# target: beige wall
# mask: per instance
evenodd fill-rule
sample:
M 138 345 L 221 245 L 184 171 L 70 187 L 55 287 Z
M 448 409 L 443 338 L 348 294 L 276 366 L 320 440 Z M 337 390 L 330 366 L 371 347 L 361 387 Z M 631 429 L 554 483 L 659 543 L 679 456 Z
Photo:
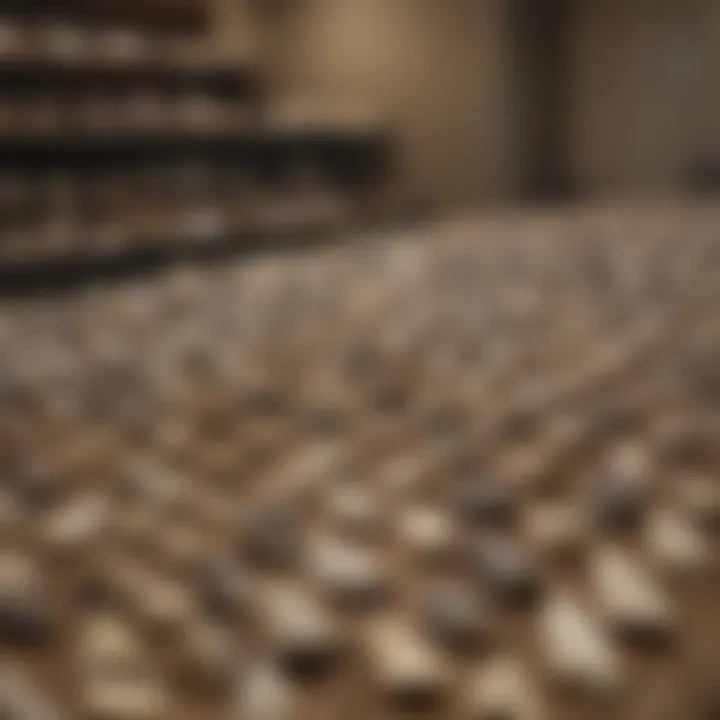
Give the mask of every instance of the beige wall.
M 262 56 L 264 52 L 265 41 L 262 24 L 254 7 L 254 0 L 211 0 L 210 5 L 211 10 L 210 27 L 211 40 L 214 46 L 218 48 L 221 53 L 241 59 L 256 59 Z
M 507 173 L 503 93 L 504 16 L 505 0 L 295 0 L 286 3 L 282 23 L 278 24 L 271 49 L 274 86 L 277 90 L 353 96 L 364 99 L 389 119 L 398 140 L 401 184 L 408 198 L 428 199 L 438 204 L 462 204 L 488 200 L 502 195 Z
M 510 60 L 513 54 L 509 14 L 515 0 L 215 0 L 216 33 L 228 49 L 255 47 L 273 92 L 347 96 L 364 99 L 389 119 L 398 142 L 402 192 L 408 199 L 426 199 L 440 206 L 480 203 L 511 197 L 524 160 L 523 131 L 528 115 L 518 111 L 516 85 L 511 81 Z M 720 84 L 715 81 L 712 68 L 720 68 L 720 3 L 716 0 L 576 0 L 577 26 L 572 47 L 573 67 L 568 146 L 569 169 L 587 190 L 600 196 L 677 189 L 691 164 L 700 156 L 720 159 Z M 267 10 L 264 19 L 249 10 L 251 5 Z

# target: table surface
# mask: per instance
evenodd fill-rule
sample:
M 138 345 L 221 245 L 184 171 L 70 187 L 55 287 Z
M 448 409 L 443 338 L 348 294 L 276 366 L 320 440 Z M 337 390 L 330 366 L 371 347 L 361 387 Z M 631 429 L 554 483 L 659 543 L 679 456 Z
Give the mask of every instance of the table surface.
M 78 668 L 77 654 L 83 618 L 94 609 L 78 597 L 86 581 L 104 581 L 112 590 L 108 602 L 142 638 L 152 676 L 166 685 L 172 704 L 162 717 L 183 719 L 232 717 L 230 687 L 202 697 L 177 678 L 176 666 L 187 627 L 210 620 L 195 598 L 197 567 L 179 566 L 167 547 L 176 529 L 195 532 L 198 566 L 227 555 L 237 576 L 256 591 L 243 618 L 220 626 L 240 649 L 235 689 L 257 664 L 276 661 L 263 610 L 263 583 L 298 582 L 338 626 L 349 650 L 334 672 L 311 684 L 289 680 L 295 718 L 403 718 L 380 691 L 376 665 L 366 651 L 368 631 L 381 616 L 416 627 L 448 675 L 446 695 L 425 717 L 465 718 L 474 668 L 495 656 L 515 656 L 536 686 L 538 718 L 606 718 L 609 706 L 592 697 L 567 695 L 554 680 L 537 631 L 543 605 L 561 587 L 583 600 L 617 654 L 623 690 L 610 707 L 617 718 L 706 718 L 720 706 L 718 539 L 680 499 L 686 478 L 700 476 L 714 492 L 714 513 L 718 513 L 719 416 L 710 389 L 720 354 L 720 207 L 670 205 L 452 219 L 420 229 L 359 238 L 356 244 L 207 268 L 192 267 L 61 297 L 5 301 L 0 308 L 0 458 L 4 464 L 0 500 L 13 505 L 16 523 L 0 527 L 0 548 L 28 557 L 41 571 L 54 630 L 39 648 L 21 648 L 0 639 L 2 655 L 18 664 L 69 717 L 78 717 L 89 679 Z M 662 566 L 646 542 L 642 526 L 622 535 L 594 524 L 583 493 L 607 477 L 612 458 L 628 448 L 648 462 L 643 492 L 651 513 L 665 508 L 679 514 L 708 547 L 707 563 L 697 577 L 681 582 Z M 312 563 L 312 538 L 347 538 L 328 508 L 329 493 L 345 482 L 370 494 L 381 510 L 383 532 L 347 543 L 368 548 L 386 569 L 394 590 L 380 606 L 363 614 L 335 608 Z M 638 648 L 616 638 L 605 624 L 589 575 L 593 559 L 607 546 L 622 548 L 657 585 L 677 616 L 678 642 L 667 648 Z M 497 532 L 526 550 L 543 590 L 536 604 L 519 613 L 493 597 L 487 578 L 475 578 L 466 553 L 488 542 L 488 527 L 461 519 L 452 500 L 466 484 L 507 488 L 515 515 Z M 440 647 L 421 622 L 419 597 L 436 580 L 456 580 L 490 603 L 496 641 L 468 657 Z M 300 524 L 298 556 L 280 572 L 258 568 L 240 550 L 249 533 L 246 517 L 269 503 Z M 143 621 L 147 596 L 116 583 L 125 562 L 191 593 L 192 609 L 159 640 Z M 453 519 L 457 553 L 441 564 L 422 563 L 396 530 L 404 511 L 421 502 Z M 55 512 L 91 492 L 110 502 L 102 527 L 65 561 L 43 533 Z M 567 505 L 580 521 L 582 542 L 571 561 L 545 555 L 528 540 L 527 516 L 546 503 Z M 58 497 L 41 510 L 26 508 L 20 479 L 32 471 L 59 483 Z M 123 496 L 121 480 L 138 460 L 149 463 L 139 495 Z M 151 499 L 165 487 L 180 498 L 176 504 Z M 143 511 L 150 520 L 144 530 L 130 521 Z

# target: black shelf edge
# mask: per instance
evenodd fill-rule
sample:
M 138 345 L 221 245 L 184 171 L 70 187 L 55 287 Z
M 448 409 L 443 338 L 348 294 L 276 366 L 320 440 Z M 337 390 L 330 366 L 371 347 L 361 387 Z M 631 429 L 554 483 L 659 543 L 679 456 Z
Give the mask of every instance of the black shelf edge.
M 25 54 L 0 56 L 0 77 L 6 83 L 13 83 L 27 86 L 31 84 L 79 84 L 94 85 L 98 83 L 129 84 L 135 83 L 174 86 L 192 84 L 208 92 L 221 91 L 229 95 L 243 95 L 257 90 L 259 86 L 258 75 L 255 67 L 248 61 L 211 61 L 200 63 L 180 62 L 176 59 L 159 57 L 130 59 L 122 61 L 99 57 L 66 58 L 48 55 Z
M 111 282 L 155 273 L 165 267 L 186 262 L 205 263 L 237 256 L 252 255 L 260 252 L 313 244 L 324 238 L 336 237 L 341 230 L 336 226 L 317 225 L 291 231 L 269 231 L 251 230 L 234 232 L 223 236 L 173 244 L 160 244 L 134 247 L 109 253 L 73 252 L 43 259 L 0 262 L 0 298 L 59 292 L 102 281 Z
M 374 240 L 384 237 L 380 231 L 419 226 L 428 222 L 427 218 L 394 210 L 387 210 L 371 215 L 351 215 L 344 219 L 330 223 L 320 221 L 291 229 L 256 229 L 237 230 L 221 236 L 199 238 L 191 242 L 160 244 L 128 248 L 105 254 L 80 252 L 34 261 L 0 262 L 0 298 L 46 295 L 69 292 L 100 282 L 112 283 L 155 274 L 161 270 L 185 263 L 205 264 L 280 252 L 306 252 L 347 242 L 357 243 L 358 234 L 369 233 Z
M 186 131 L 151 130 L 117 134 L 61 133 L 50 135 L 0 134 L 0 167 L 30 170 L 53 166 L 93 166 L 99 163 L 116 162 L 123 165 L 153 158 L 202 157 L 219 161 L 277 162 L 299 157 L 315 156 L 319 158 L 347 157 L 355 164 L 379 164 L 380 159 L 393 156 L 391 144 L 387 136 L 370 133 L 364 136 L 356 133 L 344 135 L 342 131 L 321 131 L 269 132 L 260 128 L 240 126 L 233 130 L 214 131 L 210 130 Z
M 34 19 L 48 17 L 64 20 L 90 20 L 103 23 L 126 23 L 161 30 L 196 32 L 203 30 L 207 25 L 209 18 L 209 0 L 14 0 L 4 0 L 1 11 L 3 15 Z

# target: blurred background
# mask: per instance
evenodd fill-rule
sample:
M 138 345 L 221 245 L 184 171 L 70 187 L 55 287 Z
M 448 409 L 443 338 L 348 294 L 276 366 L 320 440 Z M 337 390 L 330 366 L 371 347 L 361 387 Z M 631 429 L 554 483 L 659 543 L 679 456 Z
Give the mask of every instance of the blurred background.
M 436 207 L 531 199 L 541 197 L 574 198 L 685 191 L 711 186 L 718 170 L 718 93 L 712 76 L 717 60 L 718 9 L 713 2 L 559 0 L 407 1 L 307 2 L 274 3 L 270 45 L 273 84 L 281 91 L 349 95 L 373 108 L 390 123 L 398 152 L 398 178 L 405 199 L 420 199 Z
M 0 0 L 0 717 L 4 720 L 288 720 L 313 719 L 564 720 L 716 720 L 720 715 L 720 209 L 720 3 L 716 0 Z
M 172 245 L 208 243 L 327 228 L 344 223 L 532 201 L 564 201 L 643 196 L 691 195 L 716 191 L 720 178 L 720 93 L 714 80 L 720 23 L 716 4 L 709 0 L 674 1 L 510 0 L 342 0 L 149 0 L 5 3 L 0 17 L 0 197 L 3 232 L 0 254 L 16 260 L 65 257 L 81 249 L 83 257 L 139 249 L 147 254 Z

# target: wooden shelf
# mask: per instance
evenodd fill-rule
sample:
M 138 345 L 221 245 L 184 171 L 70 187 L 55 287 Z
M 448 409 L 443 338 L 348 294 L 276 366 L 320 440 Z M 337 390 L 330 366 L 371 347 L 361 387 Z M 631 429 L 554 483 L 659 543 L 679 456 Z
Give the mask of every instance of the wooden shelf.
M 176 125 L 161 125 L 138 129 L 127 128 L 114 132 L 82 130 L 52 131 L 46 133 L 32 132 L 0 132 L 0 148 L 4 157 L 16 154 L 50 155 L 58 153 L 83 155 L 113 151 L 122 152 L 135 149 L 142 150 L 149 148 L 163 150 L 175 148 L 190 150 L 217 147 L 240 147 L 258 141 L 262 135 L 254 132 L 243 123 L 233 125 L 195 127 Z
M 0 56 L 0 77 L 6 83 L 14 83 L 17 87 L 39 89 L 38 85 L 47 83 L 57 90 L 58 84 L 69 85 L 85 85 L 93 89 L 112 82 L 112 90 L 118 91 L 118 85 L 150 85 L 186 88 L 193 85 L 207 94 L 244 95 L 256 87 L 256 72 L 249 62 L 244 63 L 224 59 L 168 57 L 149 57 L 142 55 L 124 58 L 111 58 L 98 55 L 58 56 L 48 53 L 17 54 Z
M 20 243 L 0 243 L 0 293 L 36 288 L 43 290 L 50 286 L 72 284 L 83 279 L 128 273 L 134 275 L 140 270 L 187 259 L 202 260 L 269 247 L 296 246 L 314 238 L 331 236 L 353 221 L 352 215 L 344 205 L 317 204 L 315 213 L 309 212 L 307 204 L 280 199 L 263 202 L 254 211 L 219 213 L 216 218 L 188 211 L 158 219 L 149 227 L 116 223 L 111 243 L 107 233 L 102 241 L 100 226 L 78 227 L 63 246 L 46 242 L 39 228 L 35 237 L 30 233 L 25 233 Z
M 177 30 L 197 31 L 206 26 L 209 12 L 209 0 L 31 0 L 5 0 L 2 10 L 3 14 L 12 14 L 28 17 L 50 16 L 61 18 L 74 18 L 91 19 L 99 22 L 126 23 Z
M 289 231 L 293 228 L 312 226 L 337 221 L 345 213 L 346 203 L 332 194 L 315 192 L 313 193 L 240 195 L 238 200 L 176 203 L 162 210 L 140 209 L 136 207 L 118 208 L 105 218 L 68 220 L 42 223 L 36 222 L 3 226 L 0 241 L 0 262 L 9 256 L 25 257 L 30 261 L 46 254 L 80 249 L 107 254 L 132 246 L 159 245 L 180 245 L 251 232 Z
M 293 244 L 312 234 L 326 234 L 355 217 L 376 188 L 387 185 L 391 145 L 387 128 L 369 118 L 316 105 L 312 99 L 292 98 L 276 103 L 262 84 L 262 72 L 250 58 L 214 54 L 207 38 L 197 36 L 206 19 L 208 0 L 5 0 L 0 18 L 9 18 L 6 35 L 0 39 L 0 173 L 6 182 L 0 238 L 0 289 L 50 274 L 62 283 L 74 274 L 92 277 L 103 272 L 171 261 L 178 257 L 234 252 L 258 244 Z M 194 214 L 198 208 L 210 209 L 209 218 Z M 315 191 L 303 191 L 311 179 Z
M 94 161 L 106 161 L 112 158 L 131 161 L 138 158 L 207 154 L 209 159 L 227 158 L 246 152 L 266 154 L 269 159 L 277 155 L 277 162 L 310 156 L 322 158 L 326 155 L 351 155 L 359 159 L 365 156 L 367 160 L 387 152 L 387 137 L 380 132 L 354 133 L 346 134 L 342 128 L 297 128 L 292 131 L 280 132 L 239 121 L 235 124 L 228 122 L 218 126 L 186 127 L 177 124 L 133 129 L 126 128 L 116 132 L 92 132 L 86 129 L 55 131 L 44 133 L 0 130 L 0 164 L 14 166 L 19 162 L 43 163 L 49 165 L 76 161 L 83 164 Z
M 112 258 L 139 249 L 155 249 L 172 245 L 180 247 L 197 242 L 208 243 L 218 242 L 223 238 L 241 233 L 245 228 L 243 224 L 231 221 L 220 212 L 215 218 L 188 211 L 149 222 L 130 224 L 122 221 L 79 224 L 67 230 L 62 242 L 50 240 L 41 228 L 6 235 L 4 243 L 0 243 L 0 265 L 19 263 L 29 265 L 82 256 L 93 258 Z

